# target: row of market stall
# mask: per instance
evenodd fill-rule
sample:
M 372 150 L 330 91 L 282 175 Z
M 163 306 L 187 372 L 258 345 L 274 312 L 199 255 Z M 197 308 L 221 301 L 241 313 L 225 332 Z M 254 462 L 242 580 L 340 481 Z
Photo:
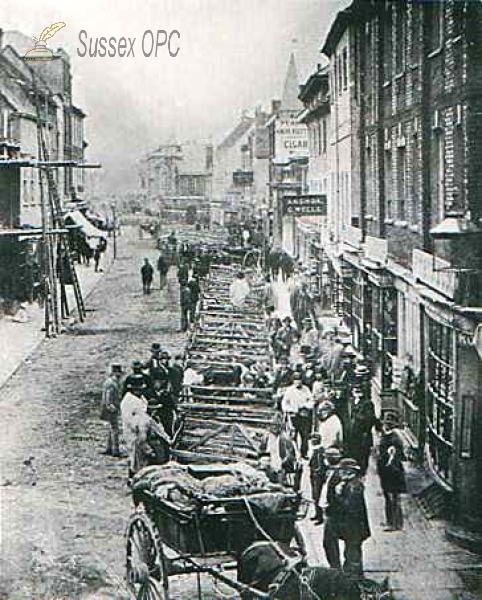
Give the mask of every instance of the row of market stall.
M 257 384 L 264 370 L 269 371 L 273 368 L 270 341 L 265 322 L 262 272 L 255 267 L 245 268 L 245 253 L 232 253 L 228 262 L 224 251 L 216 254 L 211 264 L 209 277 L 204 282 L 195 323 L 190 333 L 186 350 L 186 368 L 193 376 L 177 408 L 182 430 L 171 452 L 171 462 L 166 465 L 149 467 L 137 475 L 133 490 L 137 508 L 129 523 L 127 541 L 127 577 L 138 598 L 169 598 L 169 575 L 183 573 L 206 573 L 249 598 L 270 598 L 268 594 L 246 585 L 229 573 L 229 568 L 235 568 L 243 552 L 256 540 L 271 540 L 288 545 L 297 535 L 296 521 L 299 516 L 301 497 L 293 490 L 272 482 L 258 467 L 261 445 L 275 414 L 275 402 L 272 386 Z M 251 290 L 241 305 L 232 302 L 230 288 L 241 268 Z M 198 596 L 201 597 L 201 586 L 198 582 Z

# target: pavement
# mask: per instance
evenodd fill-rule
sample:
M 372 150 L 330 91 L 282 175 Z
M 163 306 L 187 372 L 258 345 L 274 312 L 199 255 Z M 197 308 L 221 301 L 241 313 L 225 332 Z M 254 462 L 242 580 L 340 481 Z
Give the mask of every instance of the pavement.
M 17 322 L 8 317 L 0 318 L 0 389 L 6 382 L 32 353 L 45 337 L 45 333 L 42 329 L 44 325 L 44 309 L 39 307 L 37 303 L 26 304 L 27 321 L 23 322 Z M 107 251 L 100 264 L 101 272 L 95 273 L 93 259 L 90 266 L 82 265 L 76 265 L 76 269 L 84 299 L 90 294 L 112 262 L 112 250 L 110 242 Z M 67 286 L 67 294 L 68 304 L 71 309 L 75 308 L 75 300 L 72 286 Z M 71 320 L 76 317 L 73 313 Z
M 87 300 L 88 320 L 68 326 L 65 333 L 54 339 L 44 339 L 0 389 L 0 531 L 0 599 L 5 600 L 91 600 L 127 598 L 125 582 L 125 530 L 133 506 L 127 487 L 127 462 L 103 456 L 107 434 L 107 425 L 99 419 L 102 384 L 112 362 L 119 362 L 128 368 L 134 359 L 148 360 L 150 344 L 158 341 L 173 354 L 185 346 L 186 336 L 180 332 L 178 285 L 174 269 L 169 275 L 168 285 L 161 293 L 156 280 L 151 295 L 143 296 L 139 269 L 145 256 L 154 261 L 158 254 L 151 240 L 139 240 L 126 228 L 120 241 L 118 258 L 98 280 Z
M 384 501 L 375 468 L 375 461 L 373 457 L 365 481 L 366 498 L 372 535 L 363 546 L 364 556 L 364 567 L 366 576 L 381 581 L 387 576 L 398 600 L 482 600 L 482 557 L 467 551 L 448 541 L 444 535 L 445 522 L 440 519 L 427 520 L 410 493 L 403 496 L 402 504 L 405 521 L 404 530 L 400 532 L 384 532 Z M 323 526 L 314 526 L 309 517 L 313 514 L 311 510 L 306 520 L 301 523 L 301 528 L 306 540 L 310 564 L 326 564 L 323 548 Z M 289 300 L 289 284 L 279 280 L 272 283 L 276 310 L 281 317 L 290 315 Z M 407 482 L 409 490 L 423 474 L 412 464 L 406 463 Z M 310 497 L 308 476 L 305 471 L 303 482 L 303 492 L 306 497 Z

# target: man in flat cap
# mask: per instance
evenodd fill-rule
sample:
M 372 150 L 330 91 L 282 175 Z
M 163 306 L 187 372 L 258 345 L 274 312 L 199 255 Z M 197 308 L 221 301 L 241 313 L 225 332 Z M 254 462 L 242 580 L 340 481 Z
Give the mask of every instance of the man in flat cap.
M 112 364 L 109 377 L 105 380 L 103 388 L 101 419 L 109 423 L 109 432 L 105 454 L 115 457 L 120 457 L 119 444 L 119 425 L 121 394 L 121 380 L 123 372 L 122 368 L 120 364 Z

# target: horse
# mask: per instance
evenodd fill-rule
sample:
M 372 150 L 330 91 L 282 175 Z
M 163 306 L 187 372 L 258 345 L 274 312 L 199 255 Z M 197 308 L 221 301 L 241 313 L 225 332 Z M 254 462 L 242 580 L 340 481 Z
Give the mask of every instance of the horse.
M 238 581 L 262 592 L 267 593 L 275 600 L 393 600 L 393 596 L 389 587 L 388 578 L 381 583 L 367 578 L 356 578 L 341 570 L 318 566 L 308 567 L 304 558 L 299 556 L 293 549 L 277 542 L 260 541 L 252 544 L 241 555 L 238 562 Z M 250 593 L 245 593 L 242 600 L 250 600 Z

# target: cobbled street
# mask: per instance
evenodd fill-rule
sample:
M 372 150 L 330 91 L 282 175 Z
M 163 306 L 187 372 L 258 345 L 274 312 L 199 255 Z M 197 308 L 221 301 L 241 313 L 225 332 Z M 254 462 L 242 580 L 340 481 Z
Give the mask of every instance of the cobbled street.
M 124 533 L 127 519 L 132 509 L 126 486 L 127 474 L 126 460 L 115 460 L 99 454 L 105 447 L 106 425 L 98 419 L 102 385 L 110 363 L 118 361 L 128 367 L 135 358 L 148 359 L 150 343 L 159 342 L 172 353 L 183 348 L 184 334 L 179 334 L 178 287 L 174 274 L 170 275 L 168 288 L 160 295 L 157 280 L 150 296 L 143 296 L 138 271 L 144 257 L 155 258 L 154 244 L 150 239 L 140 240 L 127 228 L 120 240 L 120 255 L 87 301 L 88 319 L 57 339 L 46 340 L 3 388 L 0 395 L 1 443 L 1 528 L 0 597 L 15 600 L 89 597 L 102 598 L 100 588 L 107 588 L 107 598 L 122 598 L 125 557 Z

